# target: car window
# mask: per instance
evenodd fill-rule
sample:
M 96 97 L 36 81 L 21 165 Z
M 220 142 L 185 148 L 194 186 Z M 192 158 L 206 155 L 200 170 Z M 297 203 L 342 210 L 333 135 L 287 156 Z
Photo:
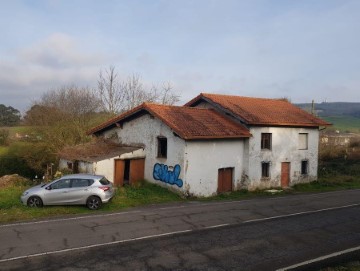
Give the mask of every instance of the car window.
M 110 184 L 110 181 L 108 180 L 104 177 L 99 181 L 102 185 L 106 185 Z
M 57 189 L 70 188 L 70 179 L 62 179 L 64 180 L 59 180 L 59 181 L 51 185 L 51 189 Z
M 72 188 L 81 187 L 85 187 L 89 186 L 94 182 L 93 180 L 85 179 L 73 179 L 72 182 L 72 186 L 71 186 Z

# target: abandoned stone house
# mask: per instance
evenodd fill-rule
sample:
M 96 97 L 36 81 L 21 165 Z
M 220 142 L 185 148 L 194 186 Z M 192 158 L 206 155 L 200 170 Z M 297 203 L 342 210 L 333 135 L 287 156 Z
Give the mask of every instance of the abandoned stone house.
M 77 150 L 73 156 L 60 155 L 62 168 L 76 165 L 89 173 L 103 174 L 117 185 L 132 183 L 144 178 L 151 182 L 176 190 L 181 193 L 199 196 L 209 196 L 217 193 L 235 190 L 277 187 L 287 187 L 300 182 L 308 182 L 317 179 L 319 128 L 330 124 L 302 110 L 283 99 L 267 99 L 202 93 L 183 106 L 173 106 L 145 103 L 112 119 L 90 130 L 89 134 L 105 140 L 106 144 L 116 144 L 109 147 L 100 147 L 104 152 L 91 152 L 91 146 L 82 147 L 89 150 L 86 155 Z

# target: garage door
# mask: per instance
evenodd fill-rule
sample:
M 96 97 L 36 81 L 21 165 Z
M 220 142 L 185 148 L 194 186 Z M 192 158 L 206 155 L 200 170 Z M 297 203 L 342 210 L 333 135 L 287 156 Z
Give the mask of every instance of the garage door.
M 122 186 L 125 184 L 133 184 L 140 180 L 144 179 L 144 173 L 145 159 L 129 159 L 125 160 L 115 160 L 114 177 L 114 184 L 118 186 Z

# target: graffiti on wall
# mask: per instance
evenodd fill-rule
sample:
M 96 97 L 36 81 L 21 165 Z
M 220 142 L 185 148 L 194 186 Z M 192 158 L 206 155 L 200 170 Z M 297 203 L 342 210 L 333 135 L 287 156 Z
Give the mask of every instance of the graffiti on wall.
M 154 166 L 153 171 L 153 178 L 160 181 L 173 185 L 177 185 L 178 187 L 182 187 L 184 182 L 180 179 L 179 179 L 181 168 L 179 164 L 176 164 L 173 169 L 173 171 L 171 171 L 167 165 L 163 164 L 156 163 Z

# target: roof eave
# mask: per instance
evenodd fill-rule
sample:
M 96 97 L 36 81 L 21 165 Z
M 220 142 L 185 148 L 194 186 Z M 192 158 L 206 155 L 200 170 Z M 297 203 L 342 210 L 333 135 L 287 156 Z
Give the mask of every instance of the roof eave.
M 240 139 L 249 138 L 253 135 L 250 134 L 249 135 L 245 135 L 227 136 L 187 136 L 182 139 L 186 140 L 209 140 L 226 139 Z
M 249 122 L 249 126 L 267 126 L 286 127 L 313 127 L 328 126 L 332 126 L 332 124 L 326 123 L 267 123 L 253 122 Z

